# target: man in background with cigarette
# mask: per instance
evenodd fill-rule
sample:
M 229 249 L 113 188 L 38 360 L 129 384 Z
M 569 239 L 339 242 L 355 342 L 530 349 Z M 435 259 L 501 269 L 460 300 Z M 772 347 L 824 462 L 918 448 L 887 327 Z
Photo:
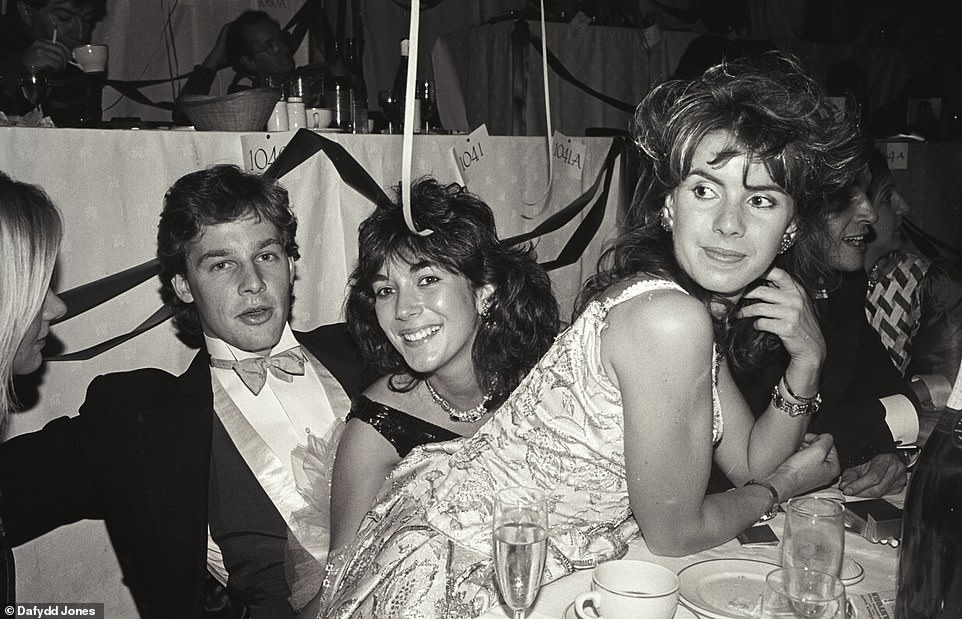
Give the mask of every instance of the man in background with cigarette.
M 0 107 L 4 114 L 20 116 L 29 112 L 35 105 L 24 97 L 19 86 L 20 77 L 28 67 L 36 67 L 41 70 L 49 85 L 41 104 L 44 113 L 50 116 L 57 126 L 77 126 L 81 122 L 88 93 L 83 72 L 69 63 L 72 48 L 90 43 L 93 28 L 106 14 L 106 0 L 6 0 L 6 8 L 0 27 Z

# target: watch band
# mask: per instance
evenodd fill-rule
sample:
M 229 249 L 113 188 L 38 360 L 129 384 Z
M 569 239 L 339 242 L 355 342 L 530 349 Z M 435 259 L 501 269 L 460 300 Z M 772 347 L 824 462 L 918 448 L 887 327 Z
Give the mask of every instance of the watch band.
M 760 517 L 759 521 L 766 521 L 772 519 L 776 514 L 781 501 L 777 491 L 772 485 L 766 482 L 752 479 L 744 484 L 744 487 L 755 485 L 765 488 L 771 493 L 772 499 L 772 506 Z

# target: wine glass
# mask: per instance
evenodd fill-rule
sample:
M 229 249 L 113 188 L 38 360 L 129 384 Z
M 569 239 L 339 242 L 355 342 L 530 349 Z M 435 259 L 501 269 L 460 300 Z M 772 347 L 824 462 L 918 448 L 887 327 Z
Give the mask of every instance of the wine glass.
M 32 66 L 24 66 L 18 75 L 18 84 L 21 94 L 28 103 L 34 108 L 38 106 L 45 100 L 49 87 L 49 82 L 45 71 L 42 67 Z
M 836 577 L 823 572 L 804 568 L 783 568 L 772 571 L 766 578 L 765 586 L 761 607 L 761 619 L 803 618 L 808 619 L 848 619 L 852 613 L 846 601 L 844 584 Z
M 795 497 L 788 502 L 787 515 L 782 544 L 782 568 L 801 567 L 828 573 L 834 576 L 839 576 L 844 554 L 844 508 L 842 503 L 836 500 L 816 497 Z
M 505 602 L 513 611 L 515 619 L 524 619 L 526 610 L 533 604 L 540 588 L 547 552 L 548 519 L 546 498 L 544 493 L 537 489 L 519 486 L 505 489 L 495 494 L 493 530 L 495 570 L 498 586 Z
M 378 102 L 384 116 L 388 123 L 388 133 L 396 133 L 400 126 L 400 108 L 398 100 L 390 90 L 380 90 L 378 96 Z

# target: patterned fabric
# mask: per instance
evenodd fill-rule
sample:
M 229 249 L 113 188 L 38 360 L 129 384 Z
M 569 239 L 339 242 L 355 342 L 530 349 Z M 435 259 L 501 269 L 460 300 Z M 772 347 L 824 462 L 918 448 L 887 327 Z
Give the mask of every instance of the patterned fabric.
M 404 458 L 416 447 L 424 444 L 457 439 L 459 435 L 449 430 L 384 404 L 373 401 L 362 394 L 353 398 L 351 410 L 346 420 L 357 419 L 370 425 L 382 435 L 393 446 L 400 457 Z
M 920 285 L 930 266 L 930 260 L 900 251 L 895 251 L 882 258 L 872 271 L 869 282 L 869 293 L 866 300 L 866 315 L 871 325 L 878 333 L 899 372 L 904 375 L 912 359 L 911 341 L 919 329 L 922 310 L 920 299 Z
M 604 371 L 601 359 L 601 337 L 611 307 L 646 292 L 665 289 L 681 290 L 676 284 L 659 279 L 635 282 L 616 298 L 592 303 L 557 340 L 489 422 L 472 437 L 418 447 L 398 465 L 382 488 L 352 544 L 331 554 L 322 602 L 326 617 L 475 617 L 499 602 L 493 569 L 491 535 L 492 512 L 491 495 L 499 489 L 515 485 L 536 485 L 549 496 L 549 549 L 544 575 L 545 583 L 626 553 L 628 541 L 640 532 L 630 510 L 625 468 L 622 398 Z M 713 384 L 713 440 L 721 440 L 722 423 L 717 394 Z M 717 367 L 717 356 L 707 362 Z

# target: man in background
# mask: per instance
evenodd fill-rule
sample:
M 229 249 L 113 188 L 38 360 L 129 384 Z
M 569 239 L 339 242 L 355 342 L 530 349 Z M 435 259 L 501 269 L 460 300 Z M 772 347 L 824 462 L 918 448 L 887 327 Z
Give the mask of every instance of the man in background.
M 209 94 L 217 72 L 229 66 L 235 71 L 235 76 L 228 88 L 228 94 L 263 84 L 271 78 L 280 84 L 290 76 L 295 67 L 293 46 L 289 34 L 281 30 L 279 23 L 263 11 L 246 11 L 222 28 L 215 44 L 203 62 L 196 66 L 181 90 L 180 95 Z M 174 121 L 180 124 L 186 119 L 180 109 L 174 109 Z
M 43 72 L 47 85 L 41 104 L 44 112 L 49 115 L 57 126 L 78 126 L 83 120 L 88 98 L 96 96 L 95 106 L 99 109 L 99 87 L 94 94 L 88 88 L 84 73 L 69 63 L 72 48 L 90 43 L 94 27 L 106 15 L 106 0 L 7 0 L 6 10 L 0 25 L 0 110 L 9 115 L 24 115 L 37 105 L 23 96 L 18 81 L 26 67 L 36 67 Z

